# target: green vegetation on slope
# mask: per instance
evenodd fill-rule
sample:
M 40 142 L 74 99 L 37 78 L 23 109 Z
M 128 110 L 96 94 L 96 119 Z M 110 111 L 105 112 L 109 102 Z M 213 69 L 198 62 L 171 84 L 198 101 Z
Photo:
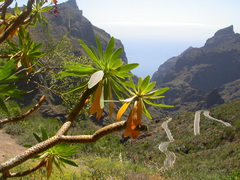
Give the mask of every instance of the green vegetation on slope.
M 240 99 L 232 102 L 209 109 L 213 117 L 232 123 L 233 127 L 226 127 L 220 123 L 206 118 L 201 114 L 201 126 L 200 135 L 194 137 L 193 128 L 194 112 L 189 112 L 183 113 L 174 117 L 172 121 L 169 123 L 169 127 L 176 141 L 170 145 L 169 149 L 177 154 L 177 160 L 173 169 L 166 171 L 163 175 L 171 179 L 197 180 L 202 179 L 219 179 L 230 180 L 239 178 L 240 160 L 240 134 L 239 127 L 240 117 L 239 115 Z M 136 140 L 129 140 L 123 144 L 119 142 L 121 138 L 116 134 L 105 137 L 93 144 L 79 144 L 78 154 L 75 158 L 77 163 L 81 164 L 80 167 L 84 166 L 85 171 L 81 172 L 81 176 L 98 176 L 94 173 L 100 174 L 104 177 L 111 177 L 111 172 L 114 172 L 114 168 L 119 167 L 122 161 L 127 163 L 120 167 L 119 174 L 120 179 L 130 174 L 135 173 L 144 175 L 145 174 L 160 173 L 165 157 L 165 155 L 159 151 L 158 146 L 160 143 L 167 140 L 165 133 L 160 125 L 167 119 L 161 119 L 160 122 L 149 124 L 149 131 L 142 135 Z M 38 113 L 30 117 L 32 121 L 26 121 L 19 123 L 8 125 L 5 128 L 12 134 L 18 135 L 19 142 L 22 144 L 35 143 L 31 136 L 32 132 L 39 132 L 39 123 L 50 132 L 55 132 L 60 123 L 53 119 L 45 119 L 40 117 Z M 86 134 L 90 134 L 99 127 L 92 122 L 84 120 L 79 120 L 71 130 L 70 133 L 75 134 L 82 131 Z M 79 177 L 73 169 L 66 177 L 80 179 L 84 177 Z M 53 177 L 58 177 L 58 172 L 56 169 Z M 92 130 L 85 129 L 90 126 Z
M 169 124 L 169 128 L 176 141 L 170 145 L 169 150 L 175 152 L 177 158 L 173 169 L 169 170 L 164 173 L 164 176 L 173 179 L 187 180 L 212 179 L 239 179 L 240 159 L 240 133 L 239 129 L 240 117 L 239 115 L 240 99 L 232 102 L 210 109 L 211 115 L 214 117 L 231 123 L 234 127 L 226 127 L 222 124 L 212 120 L 208 119 L 201 115 L 200 130 L 201 135 L 194 136 L 193 128 L 194 116 L 194 112 L 188 112 L 175 116 Z M 158 149 L 158 145 L 162 142 L 166 141 L 166 135 L 160 125 L 167 119 L 161 119 L 160 122 L 153 124 L 149 127 L 149 132 L 136 141 L 131 141 L 127 143 L 127 147 L 133 146 L 134 148 L 128 150 L 128 154 L 135 155 L 135 159 L 136 161 L 153 167 L 158 172 L 163 165 L 165 157 Z M 147 143 L 147 147 L 143 145 Z

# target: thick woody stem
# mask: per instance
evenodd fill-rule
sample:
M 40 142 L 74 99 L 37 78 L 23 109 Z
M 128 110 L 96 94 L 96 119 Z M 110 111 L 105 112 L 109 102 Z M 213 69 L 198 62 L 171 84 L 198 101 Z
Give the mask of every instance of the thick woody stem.
M 13 122 L 15 122 L 23 120 L 28 116 L 38 109 L 42 104 L 43 102 L 46 98 L 45 96 L 42 96 L 37 104 L 26 112 L 20 116 L 12 118 L 7 118 L 0 120 L 0 125 L 3 124 Z
M 70 143 L 91 143 L 95 142 L 104 136 L 105 136 L 112 133 L 113 132 L 123 130 L 126 126 L 126 121 L 119 121 L 121 122 L 117 122 L 104 127 L 98 130 L 92 135 L 88 135 L 70 136 L 62 136 L 60 139 L 61 142 Z
M 75 120 L 79 113 L 81 111 L 90 95 L 96 90 L 97 86 L 94 87 L 90 89 L 87 89 L 83 94 L 80 101 L 74 108 L 69 115 L 67 119 L 67 120 L 58 131 L 56 135 L 62 135 L 66 133 L 69 129 L 71 126 L 73 121 Z
M 91 143 L 96 141 L 102 137 L 107 135 L 113 132 L 121 130 L 126 127 L 126 121 L 121 121 L 109 125 L 102 128 L 98 130 L 92 135 L 69 136 L 65 136 L 61 135 L 55 136 L 28 149 L 24 152 L 11 159 L 4 163 L 0 164 L 0 172 L 5 172 L 14 167 L 22 163 L 38 154 L 43 152 L 59 143 L 63 142 L 68 143 Z
M 16 156 L 1 164 L 0 165 L 0 172 L 3 172 L 8 170 L 14 167 L 15 167 L 20 164 L 33 157 L 42 152 L 43 152 L 48 149 L 59 143 L 60 137 L 61 136 L 54 136 L 54 137 L 47 139 L 47 140 L 40 143 L 28 149 L 24 152 L 23 153 Z
M 41 162 L 34 167 L 22 172 L 16 173 L 12 173 L 10 172 L 2 176 L 5 178 L 16 177 L 22 177 L 32 173 L 44 166 L 45 166 L 46 163 L 43 159 Z

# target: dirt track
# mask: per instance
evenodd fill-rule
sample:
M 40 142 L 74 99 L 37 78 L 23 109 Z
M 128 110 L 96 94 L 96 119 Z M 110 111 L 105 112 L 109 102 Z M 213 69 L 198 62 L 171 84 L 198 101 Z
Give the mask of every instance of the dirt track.
M 197 136 L 195 135 L 200 135 L 200 115 L 203 111 L 204 116 L 207 117 L 207 118 L 218 122 L 221 123 L 226 126 L 231 127 L 231 124 L 227 122 L 225 122 L 222 120 L 217 119 L 210 116 L 210 112 L 206 110 L 200 110 L 195 112 L 194 123 L 194 135 Z
M 21 146 L 16 143 L 15 139 L 14 139 L 9 135 L 5 133 L 3 129 L 0 129 L 0 162 L 2 162 L 9 159 L 9 158 L 13 157 L 18 154 L 24 151 L 27 148 L 25 148 Z

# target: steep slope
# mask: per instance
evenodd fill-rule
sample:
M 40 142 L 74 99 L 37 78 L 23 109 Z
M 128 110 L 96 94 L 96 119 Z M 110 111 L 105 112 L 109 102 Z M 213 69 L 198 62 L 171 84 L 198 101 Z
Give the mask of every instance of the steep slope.
M 50 12 L 45 13 L 44 16 L 49 21 L 46 28 L 44 28 L 40 25 L 36 28 L 31 29 L 32 35 L 36 40 L 41 41 L 46 41 L 49 35 L 55 40 L 60 40 L 65 34 L 72 40 L 73 50 L 76 55 L 82 54 L 78 40 L 79 39 L 83 40 L 89 45 L 95 46 L 95 36 L 98 36 L 105 47 L 108 41 L 112 37 L 108 33 L 101 29 L 93 25 L 87 18 L 83 16 L 83 11 L 79 9 L 76 3 L 76 0 L 71 0 L 57 5 L 59 9 L 59 14 L 56 15 Z M 116 47 L 120 49 L 120 47 L 124 49 L 123 45 L 120 40 L 116 40 Z M 122 54 L 122 58 L 127 64 L 127 60 L 124 50 Z
M 211 116 L 229 123 L 233 126 L 229 127 L 221 122 L 204 117 L 204 113 L 201 114 L 201 130 L 199 135 L 194 135 L 194 112 L 186 112 L 172 117 L 172 121 L 168 123 L 168 127 L 175 141 L 170 144 L 168 150 L 176 154 L 176 161 L 173 168 L 164 173 L 164 177 L 168 177 L 169 179 L 194 180 L 205 179 L 203 180 L 221 179 L 225 179 L 234 171 L 239 172 L 235 179 L 240 179 L 240 166 L 239 162 L 240 158 L 240 152 L 239 148 L 240 142 L 240 111 L 239 113 L 240 100 L 237 100 L 209 109 Z M 137 162 L 140 162 L 147 166 L 154 168 L 161 171 L 165 157 L 164 153 L 158 150 L 159 144 L 167 141 L 166 136 L 162 127 L 163 123 L 167 121 L 167 117 L 149 125 L 149 130 L 144 135 L 143 132 L 137 140 L 130 140 L 126 145 L 128 157 L 133 159 Z M 131 147 L 135 147 L 132 150 Z
M 62 54 L 54 59 L 54 56 L 49 58 L 42 58 L 42 61 L 47 63 L 51 61 L 56 67 L 63 63 L 61 63 L 61 59 L 74 57 L 78 57 L 85 54 L 78 41 L 80 39 L 90 46 L 96 46 L 95 37 L 98 36 L 104 48 L 106 48 L 107 44 L 111 37 L 111 35 L 99 28 L 93 25 L 87 18 L 83 16 L 83 11 L 79 10 L 75 0 L 70 0 L 60 4 L 58 4 L 59 14 L 55 14 L 51 12 L 44 13 L 44 17 L 49 21 L 45 25 L 37 24 L 37 27 L 32 27 L 30 31 L 32 38 L 37 42 L 42 42 L 50 50 L 65 37 L 70 39 L 70 43 L 71 48 L 68 46 L 64 47 L 65 49 L 69 47 L 67 54 Z M 65 120 L 64 113 L 59 114 L 58 112 L 64 112 L 62 106 L 54 106 L 61 104 L 61 99 L 59 98 L 46 88 L 42 87 L 39 88 L 33 81 L 38 82 L 46 87 L 51 87 L 49 80 L 51 75 L 47 74 L 48 72 L 43 73 L 45 74 L 38 74 L 34 77 L 31 77 L 31 82 L 27 79 L 23 80 L 19 83 L 19 87 L 27 92 L 33 89 L 35 90 L 31 93 L 25 95 L 24 102 L 20 102 L 25 105 L 28 105 L 39 98 L 40 94 L 47 94 L 47 103 L 42 106 L 41 109 L 43 114 L 49 117 L 56 117 L 61 120 Z M 115 48 L 123 48 L 123 51 L 121 55 L 122 60 L 126 63 L 128 63 L 126 55 L 124 51 L 124 47 L 120 40 L 115 39 Z
M 183 52 L 180 56 L 169 59 L 168 61 L 159 67 L 158 71 L 154 73 L 152 80 L 157 81 L 159 86 L 170 86 L 172 89 L 167 96 L 167 102 L 176 105 L 175 110 L 195 110 L 201 108 L 211 107 L 217 104 L 220 104 L 226 101 L 232 100 L 239 97 L 240 85 L 237 83 L 231 84 L 240 79 L 240 36 L 238 33 L 234 33 L 232 25 L 216 32 L 212 38 L 208 39 L 203 47 L 199 48 L 190 48 Z M 233 93 L 229 99 L 226 94 L 230 91 Z M 236 90 L 230 90 L 232 86 Z

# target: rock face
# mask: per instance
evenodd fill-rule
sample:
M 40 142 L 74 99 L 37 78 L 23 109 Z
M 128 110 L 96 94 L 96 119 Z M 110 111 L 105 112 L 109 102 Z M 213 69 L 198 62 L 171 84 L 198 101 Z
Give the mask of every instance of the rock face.
M 240 36 L 238 33 L 234 33 L 232 25 L 216 32 L 212 38 L 208 39 L 203 47 L 199 48 L 189 48 L 180 55 L 171 59 L 167 60 L 164 64 L 159 67 L 158 71 L 154 73 L 152 80 L 157 81 L 158 86 L 166 87 L 167 86 L 172 88 L 167 95 L 167 103 L 176 105 L 175 110 L 195 110 L 201 108 L 208 108 L 226 101 L 230 100 L 226 95 L 227 94 L 226 89 L 227 89 L 235 94 L 231 94 L 231 100 L 238 97 L 239 98 L 240 84 L 231 82 L 237 82 L 240 78 Z M 236 90 L 230 90 L 232 86 Z
M 83 11 L 79 10 L 75 0 L 70 0 L 64 3 L 58 4 L 59 11 L 60 13 L 56 15 L 50 12 L 44 13 L 44 17 L 49 21 L 47 25 L 47 30 L 51 35 L 54 40 L 58 40 L 62 39 L 62 37 L 66 35 L 72 40 L 73 50 L 76 55 L 83 54 L 82 50 L 78 41 L 79 38 L 89 45 L 96 46 L 95 41 L 95 36 L 98 36 L 104 47 L 106 47 L 107 43 L 111 37 L 108 33 L 101 29 L 94 26 L 87 18 L 83 16 Z M 33 28 L 31 32 L 34 39 L 39 41 L 46 40 L 46 31 L 40 24 L 37 28 Z M 115 44 L 117 48 L 122 48 L 124 49 L 123 45 L 120 40 L 116 39 L 116 44 Z M 124 50 L 121 57 L 126 64 L 127 62 L 127 58 Z

